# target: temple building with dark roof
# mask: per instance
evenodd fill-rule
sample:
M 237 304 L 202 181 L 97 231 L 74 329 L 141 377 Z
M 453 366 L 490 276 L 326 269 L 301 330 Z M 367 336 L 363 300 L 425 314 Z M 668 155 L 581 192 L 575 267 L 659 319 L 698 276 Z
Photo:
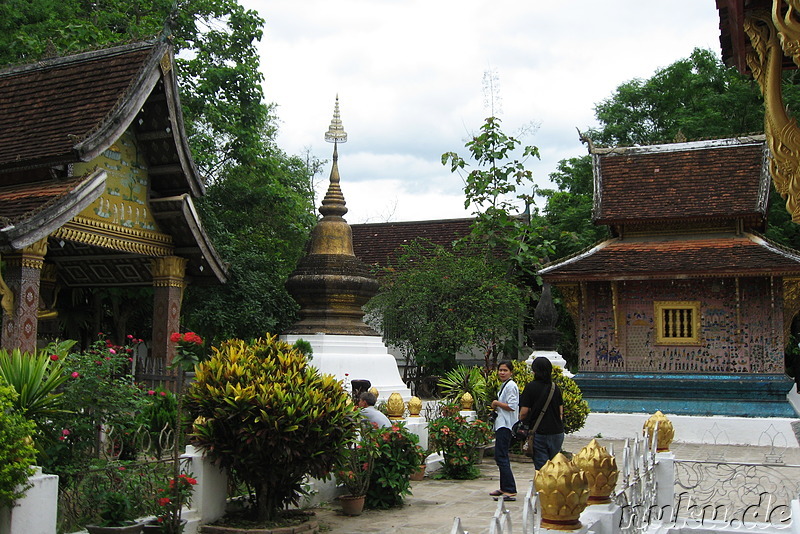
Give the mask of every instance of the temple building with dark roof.
M 648 412 L 655 408 L 673 413 L 744 415 L 793 415 L 785 396 L 791 384 L 784 373 L 784 346 L 788 342 L 791 323 L 800 308 L 800 253 L 772 243 L 760 234 L 765 228 L 770 187 L 769 155 L 763 136 L 650 146 L 593 150 L 594 188 L 594 223 L 608 225 L 612 237 L 589 249 L 544 267 L 540 272 L 542 278 L 558 287 L 579 331 L 579 372 L 577 378 L 594 411 Z
M 0 70 L 0 254 L 4 263 L 2 289 L 3 318 L 2 347 L 35 350 L 40 321 L 50 320 L 59 312 L 52 307 L 59 288 L 153 286 L 154 292 L 152 355 L 163 363 L 169 361 L 174 348 L 167 337 L 179 329 L 182 292 L 186 284 L 225 283 L 228 272 L 204 230 L 192 200 L 204 194 L 204 186 L 189 149 L 179 100 L 172 46 L 161 40 L 129 44 Z

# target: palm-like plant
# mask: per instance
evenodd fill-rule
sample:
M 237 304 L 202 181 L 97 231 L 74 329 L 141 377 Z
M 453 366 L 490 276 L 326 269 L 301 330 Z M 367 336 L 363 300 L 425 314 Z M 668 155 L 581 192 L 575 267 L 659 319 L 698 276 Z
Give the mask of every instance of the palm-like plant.
M 488 403 L 486 381 L 481 371 L 478 367 L 467 367 L 462 365 L 448 371 L 438 384 L 441 393 L 444 398 L 453 402 L 459 403 L 464 393 L 470 393 L 475 402 L 475 410 L 480 413 L 483 413 L 485 407 Z
M 57 388 L 70 377 L 63 372 L 61 361 L 76 342 L 71 340 L 53 343 L 33 354 L 14 349 L 10 352 L 5 349 L 0 349 L 0 375 L 8 385 L 14 388 L 18 395 L 13 404 L 13 409 L 28 419 L 38 421 L 49 414 L 60 411 L 61 393 L 56 392 Z

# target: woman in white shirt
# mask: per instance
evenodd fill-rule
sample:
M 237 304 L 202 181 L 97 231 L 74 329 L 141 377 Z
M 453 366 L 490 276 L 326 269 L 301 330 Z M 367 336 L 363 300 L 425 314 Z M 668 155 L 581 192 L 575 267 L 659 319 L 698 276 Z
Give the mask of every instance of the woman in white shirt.
M 511 361 L 503 361 L 498 364 L 497 372 L 501 383 L 497 399 L 492 401 L 491 407 L 495 410 L 497 415 L 494 423 L 495 441 L 494 455 L 500 476 L 500 489 L 490 493 L 495 499 L 514 500 L 517 492 L 514 476 L 510 466 L 509 451 L 512 440 L 512 426 L 518 419 L 519 395 L 519 388 L 512 378 L 513 370 Z

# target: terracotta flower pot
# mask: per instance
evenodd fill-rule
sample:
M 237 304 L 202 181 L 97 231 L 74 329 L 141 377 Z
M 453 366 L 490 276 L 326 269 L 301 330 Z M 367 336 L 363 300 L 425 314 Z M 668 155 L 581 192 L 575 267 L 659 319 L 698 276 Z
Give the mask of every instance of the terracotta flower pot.
M 426 469 L 426 464 L 421 464 L 418 470 L 411 474 L 410 476 L 410 480 L 415 481 L 420 481 L 424 479 L 424 477 Z
M 365 495 L 360 496 L 344 495 L 339 497 L 342 506 L 342 510 L 345 515 L 352 516 L 356 516 L 361 515 L 364 507 L 365 499 Z

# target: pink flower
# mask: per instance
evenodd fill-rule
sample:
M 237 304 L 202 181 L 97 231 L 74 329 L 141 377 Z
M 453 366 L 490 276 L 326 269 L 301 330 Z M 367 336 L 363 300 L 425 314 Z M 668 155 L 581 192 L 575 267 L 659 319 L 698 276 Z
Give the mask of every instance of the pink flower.
M 98 360 L 94 362 L 98 365 L 102 365 L 103 362 L 99 360 Z
M 168 394 L 167 393 L 163 391 L 159 393 L 161 394 L 160 395 L 163 397 L 164 397 Z
M 155 391 L 153 390 L 148 390 L 147 394 L 151 396 L 155 394 Z
M 133 338 L 134 337 L 130 334 L 129 333 L 126 337 L 128 338 L 126 339 L 132 340 Z
M 129 357 L 128 360 L 129 362 L 133 362 L 133 358 Z
M 116 354 L 117 353 L 115 349 L 111 348 L 109 348 L 109 352 L 112 354 Z
M 76 371 L 71 373 L 72 378 L 78 378 L 80 376 L 78 372 Z
M 70 430 L 66 429 L 62 429 L 62 436 L 67 436 L 71 434 Z
M 55 354 L 53 354 L 49 357 L 51 361 L 57 361 L 59 358 L 59 356 Z

